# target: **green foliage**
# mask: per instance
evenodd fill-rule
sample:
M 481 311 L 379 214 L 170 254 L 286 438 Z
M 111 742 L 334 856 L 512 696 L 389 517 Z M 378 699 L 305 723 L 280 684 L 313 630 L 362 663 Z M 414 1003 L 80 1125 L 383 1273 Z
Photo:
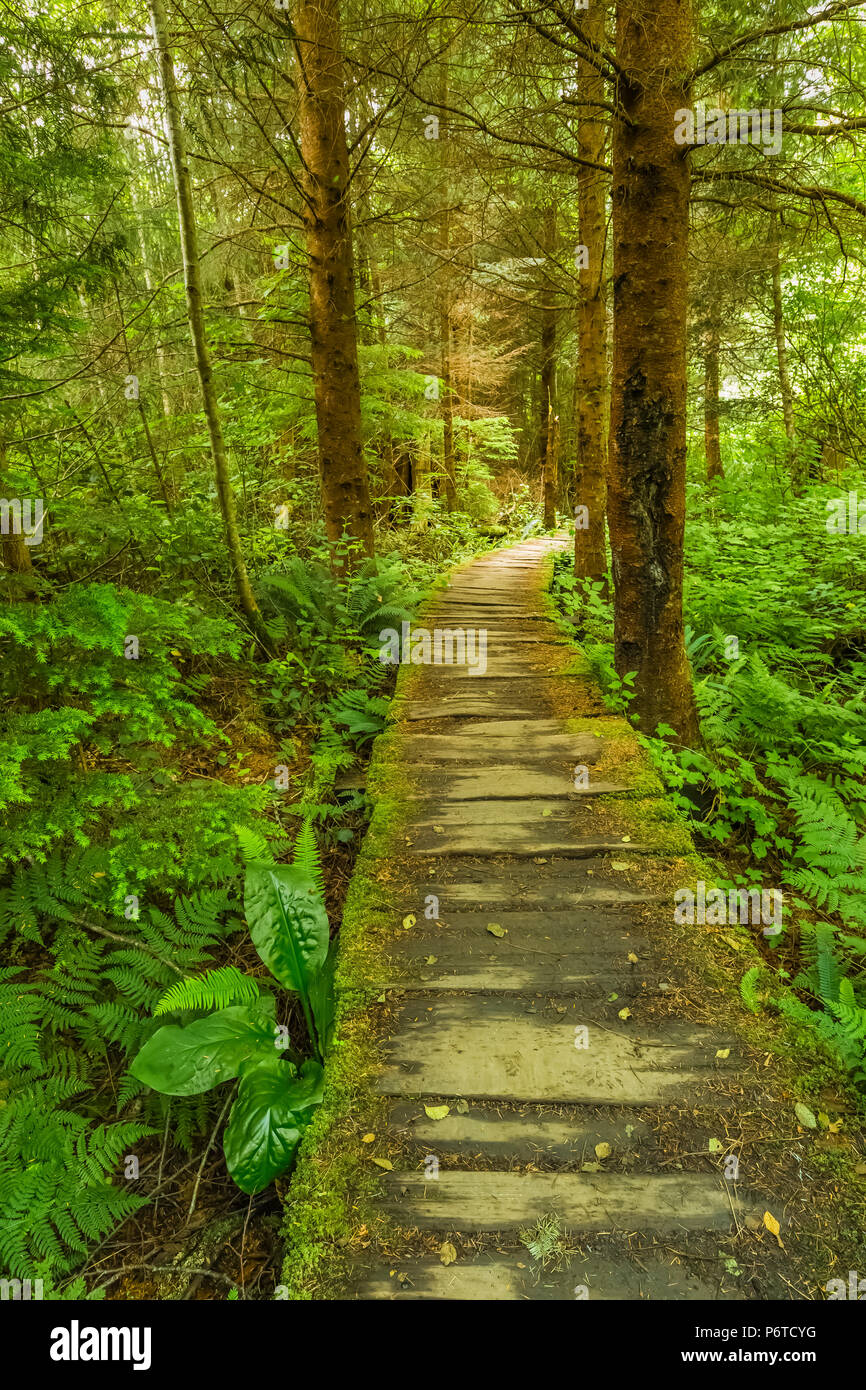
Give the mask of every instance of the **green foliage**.
M 762 1000 L 758 992 L 758 983 L 762 975 L 763 971 L 761 966 L 753 966 L 745 973 L 740 982 L 740 994 L 746 1009 L 757 1015 L 761 1010 Z
M 239 972 L 228 968 L 176 986 L 160 999 L 154 1013 L 204 1008 L 216 1010 L 183 1025 L 162 1026 L 143 1046 L 130 1067 L 135 1079 L 166 1095 L 188 1097 L 238 1077 L 238 1091 L 223 1138 L 226 1163 L 236 1183 L 245 1193 L 258 1193 L 291 1165 L 304 1128 L 322 1097 L 322 1063 L 334 1017 L 333 986 L 334 953 L 329 944 L 329 925 L 320 890 L 320 867 L 314 838 L 307 824 L 297 840 L 294 865 L 280 865 L 258 855 L 267 851 L 264 841 L 241 830 L 247 864 L 244 903 L 251 939 L 266 966 L 280 984 L 299 997 L 315 1057 L 297 1067 L 282 1055 L 285 1047 L 274 1021 L 274 1000 Z M 245 1004 L 226 1004 L 252 986 L 254 993 Z
M 93 1126 L 87 1116 L 70 1108 L 70 1103 L 90 1090 L 85 1081 L 38 1074 L 43 1068 L 31 1067 L 26 1086 L 16 1086 L 14 1076 L 3 1083 L 0 1111 L 0 1264 L 14 1277 L 31 1277 L 41 1261 L 51 1270 L 67 1271 L 92 1243 L 142 1205 L 144 1200 L 123 1184 L 116 1171 L 123 1154 L 153 1131 L 139 1122 L 114 1122 Z
M 165 1013 L 212 1008 L 222 1009 L 236 1003 L 250 1003 L 259 998 L 259 989 L 254 979 L 240 971 L 235 966 L 229 965 L 206 971 L 203 975 L 187 978 L 174 985 L 161 996 L 153 1011 L 155 1017 Z
M 129 917 L 117 914 L 107 851 L 94 847 L 20 867 L 0 891 L 0 936 L 13 963 L 0 971 L 0 1055 L 4 1059 L 0 1111 L 0 1241 L 10 1269 L 29 1277 L 38 1259 L 61 1272 L 70 1268 L 92 1242 L 144 1202 L 118 1172 L 119 1159 L 165 1123 L 161 1101 L 141 1094 L 141 1083 L 124 1074 L 124 1060 L 139 1049 L 154 1029 L 149 1015 L 178 975 L 202 965 L 237 924 L 235 905 L 227 890 L 215 886 L 175 900 L 173 913 L 155 904 L 128 908 Z M 209 1116 L 197 1100 L 174 1105 L 171 1130 L 176 1142 L 187 1147 Z

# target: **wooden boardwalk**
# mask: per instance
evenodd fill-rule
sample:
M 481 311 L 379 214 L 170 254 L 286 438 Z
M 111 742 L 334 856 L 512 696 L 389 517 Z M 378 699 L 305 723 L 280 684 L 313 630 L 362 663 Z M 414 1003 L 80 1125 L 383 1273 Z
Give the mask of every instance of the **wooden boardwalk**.
M 471 674 L 466 666 L 429 666 L 397 708 L 403 756 L 411 777 L 412 799 L 393 915 L 409 924 L 394 932 L 383 981 L 390 1025 L 377 1087 L 389 1102 L 387 1132 L 376 1150 L 401 1156 L 384 1176 L 380 1207 L 393 1235 L 357 1262 L 351 1296 L 363 1299 L 691 1299 L 737 1297 L 736 1285 L 719 1277 L 718 1246 L 755 1205 L 715 1159 L 686 1172 L 664 1162 L 653 1112 L 690 1114 L 738 1067 L 736 1039 L 668 1013 L 655 1017 L 649 1003 L 671 988 L 661 950 L 643 931 L 640 917 L 654 890 L 645 886 L 655 857 L 670 859 L 669 826 L 644 815 L 641 833 L 628 834 L 629 810 L 648 800 L 635 778 L 652 776 L 634 750 L 609 773 L 606 728 L 622 741 L 623 721 L 597 716 L 575 731 L 568 692 L 588 689 L 586 674 L 562 675 L 572 652 L 544 611 L 541 580 L 550 542 L 532 541 L 478 560 L 457 572 L 420 621 L 428 628 L 473 628 L 487 632 L 487 670 Z M 531 1257 L 526 1242 L 540 1221 L 554 1247 L 547 1259 Z

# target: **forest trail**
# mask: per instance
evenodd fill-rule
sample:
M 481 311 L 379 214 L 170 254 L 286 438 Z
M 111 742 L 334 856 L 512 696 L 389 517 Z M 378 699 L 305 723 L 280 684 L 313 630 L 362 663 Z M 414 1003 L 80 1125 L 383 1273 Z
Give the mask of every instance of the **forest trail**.
M 662 947 L 641 928 L 641 910 L 652 895 L 630 886 L 621 858 L 665 856 L 649 829 L 642 844 L 623 834 L 615 809 L 635 788 L 604 773 L 605 737 L 570 731 L 551 691 L 569 681 L 587 689 L 587 674 L 562 675 L 565 641 L 542 609 L 547 541 L 531 541 L 480 559 L 457 571 L 420 621 L 429 629 L 459 626 L 487 631 L 488 661 L 483 676 L 456 665 L 423 667 L 423 690 L 398 703 L 398 727 L 416 788 L 393 907 L 416 918 L 391 946 L 386 986 L 389 1024 L 378 1090 L 390 1100 L 385 1151 L 402 1154 L 385 1177 L 380 1210 L 400 1236 L 387 1238 L 374 1260 L 357 1266 L 353 1297 L 445 1299 L 714 1299 L 739 1296 L 732 1280 L 724 1289 L 718 1244 L 766 1207 L 707 1157 L 707 1135 L 684 1147 L 701 1151 L 697 1172 L 665 1158 L 658 1132 L 690 1120 L 701 1102 L 737 1074 L 737 1040 L 671 1013 L 647 1019 L 646 999 L 669 990 Z M 542 1221 L 554 1248 L 546 1261 L 533 1260 L 520 1233 Z M 623 729 L 598 708 L 587 724 Z M 589 785 L 576 787 L 575 768 L 584 768 Z M 617 1016 L 631 1004 L 638 1016 Z

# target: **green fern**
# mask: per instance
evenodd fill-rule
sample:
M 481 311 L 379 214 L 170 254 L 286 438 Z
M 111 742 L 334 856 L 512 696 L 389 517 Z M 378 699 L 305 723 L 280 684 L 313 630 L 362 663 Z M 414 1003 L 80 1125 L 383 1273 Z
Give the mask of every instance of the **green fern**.
M 294 847 L 293 866 L 300 869 L 315 886 L 317 894 L 324 899 L 325 893 L 325 885 L 317 843 L 311 821 L 306 819 L 297 836 Z
M 740 982 L 740 993 L 745 1007 L 754 1014 L 758 1014 L 762 1006 L 762 999 L 757 990 L 758 981 L 763 972 L 763 967 L 757 965 L 752 967 L 745 973 Z
M 244 862 L 247 866 L 254 863 L 264 863 L 273 862 L 273 856 L 267 841 L 264 836 L 243 825 L 235 825 L 234 828 Z
M 255 980 L 231 965 L 207 971 L 199 976 L 186 978 L 172 986 L 159 1000 L 153 1010 L 154 1016 L 189 1010 L 225 1008 L 232 1004 L 250 1003 L 259 998 L 260 991 Z

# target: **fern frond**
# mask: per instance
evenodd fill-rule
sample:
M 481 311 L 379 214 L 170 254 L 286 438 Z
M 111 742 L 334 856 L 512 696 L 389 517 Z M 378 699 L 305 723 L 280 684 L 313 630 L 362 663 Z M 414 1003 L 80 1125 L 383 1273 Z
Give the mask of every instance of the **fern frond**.
M 154 1017 L 173 1012 L 212 1008 L 221 1009 L 233 1004 L 252 1003 L 261 996 L 256 981 L 233 965 L 229 965 L 208 971 L 199 976 L 186 978 L 178 982 L 162 995 L 153 1010 Z
M 237 837 L 242 856 L 246 865 L 264 862 L 268 863 L 273 862 L 273 857 L 265 837 L 245 826 L 236 824 L 233 828 Z

